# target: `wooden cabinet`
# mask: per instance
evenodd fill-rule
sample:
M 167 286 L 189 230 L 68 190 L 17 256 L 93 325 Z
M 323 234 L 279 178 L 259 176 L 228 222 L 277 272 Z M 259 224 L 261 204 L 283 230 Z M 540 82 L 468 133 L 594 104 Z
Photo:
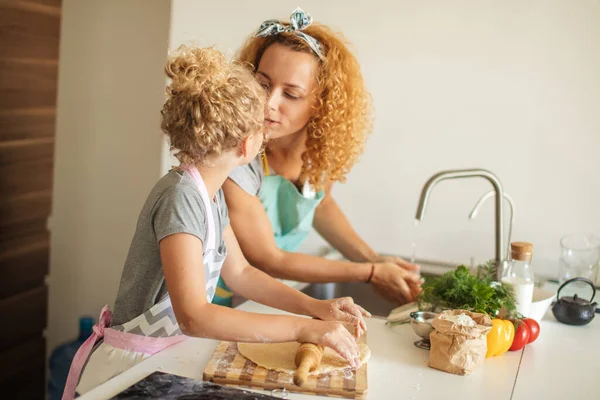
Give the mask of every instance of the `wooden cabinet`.
M 4 316 L 0 334 L 0 394 L 15 399 L 42 399 L 45 391 L 45 341 L 43 332 L 47 325 L 48 292 L 44 282 L 49 263 L 49 235 L 47 221 L 51 207 L 59 44 L 61 9 L 61 0 L 13 0 L 0 2 L 0 315 Z

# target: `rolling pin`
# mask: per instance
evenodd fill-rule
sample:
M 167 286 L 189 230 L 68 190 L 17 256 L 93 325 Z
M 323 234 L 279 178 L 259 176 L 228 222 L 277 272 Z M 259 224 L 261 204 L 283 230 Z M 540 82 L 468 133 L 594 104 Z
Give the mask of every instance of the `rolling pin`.
M 323 346 L 311 343 L 302 343 L 296 353 L 295 362 L 297 369 L 294 375 L 294 383 L 299 386 L 304 385 L 308 378 L 308 373 L 314 371 L 320 365 L 324 350 Z

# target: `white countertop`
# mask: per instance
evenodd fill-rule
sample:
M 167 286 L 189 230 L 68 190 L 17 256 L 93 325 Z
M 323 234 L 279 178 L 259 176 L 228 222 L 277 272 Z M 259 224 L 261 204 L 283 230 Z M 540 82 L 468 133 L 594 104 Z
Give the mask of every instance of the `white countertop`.
M 589 325 L 578 327 L 567 326 L 557 322 L 549 311 L 541 322 L 541 334 L 536 342 L 526 347 L 524 351 L 507 352 L 503 356 L 487 359 L 481 367 L 469 376 L 459 376 L 435 370 L 427 366 L 430 352 L 414 347 L 413 342 L 419 339 L 408 324 L 390 328 L 385 325 L 385 320 L 377 318 L 368 320 L 368 344 L 372 353 L 368 366 L 368 398 L 373 399 L 482 399 L 490 400 L 499 399 L 529 400 L 534 399 L 600 399 L 600 387 L 596 380 L 600 371 L 600 318 L 595 318 Z M 202 380 L 203 371 L 218 341 L 206 339 L 188 339 L 142 362 L 79 398 L 83 400 L 108 399 L 154 371 L 162 371 Z M 238 307 L 243 310 L 264 313 L 278 313 L 280 312 L 250 301 Z M 300 400 L 321 399 L 325 397 L 294 394 L 289 394 L 287 398 Z
M 540 336 L 534 344 L 525 347 L 512 400 L 551 399 L 600 399 L 600 330 L 600 317 L 598 313 L 592 322 L 584 326 L 570 326 L 557 322 L 550 310 L 541 322 Z

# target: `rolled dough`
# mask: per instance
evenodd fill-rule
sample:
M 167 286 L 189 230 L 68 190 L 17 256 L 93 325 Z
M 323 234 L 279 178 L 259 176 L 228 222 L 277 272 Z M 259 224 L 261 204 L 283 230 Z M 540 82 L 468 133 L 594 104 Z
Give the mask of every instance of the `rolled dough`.
M 298 342 L 287 342 L 283 343 L 238 343 L 238 351 L 246 358 L 264 368 L 288 373 L 292 374 L 296 371 L 295 358 L 296 353 L 300 345 Z M 319 367 L 309 374 L 317 374 L 350 368 L 350 365 L 340 356 L 330 348 L 325 348 L 322 360 Z M 361 365 L 369 359 L 370 355 L 370 351 L 366 344 L 359 344 L 361 356 Z

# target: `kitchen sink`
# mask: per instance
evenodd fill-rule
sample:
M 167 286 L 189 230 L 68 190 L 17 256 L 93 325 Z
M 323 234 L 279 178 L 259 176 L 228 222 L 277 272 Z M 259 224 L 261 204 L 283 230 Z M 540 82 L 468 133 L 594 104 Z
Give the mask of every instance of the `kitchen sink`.
M 317 284 L 312 284 L 303 289 L 302 292 L 314 298 L 322 300 L 343 297 L 352 297 L 355 303 L 360 305 L 372 314 L 376 316 L 387 317 L 391 310 L 399 306 L 398 304 L 388 301 L 378 294 L 372 285 L 363 283 L 321 283 Z

